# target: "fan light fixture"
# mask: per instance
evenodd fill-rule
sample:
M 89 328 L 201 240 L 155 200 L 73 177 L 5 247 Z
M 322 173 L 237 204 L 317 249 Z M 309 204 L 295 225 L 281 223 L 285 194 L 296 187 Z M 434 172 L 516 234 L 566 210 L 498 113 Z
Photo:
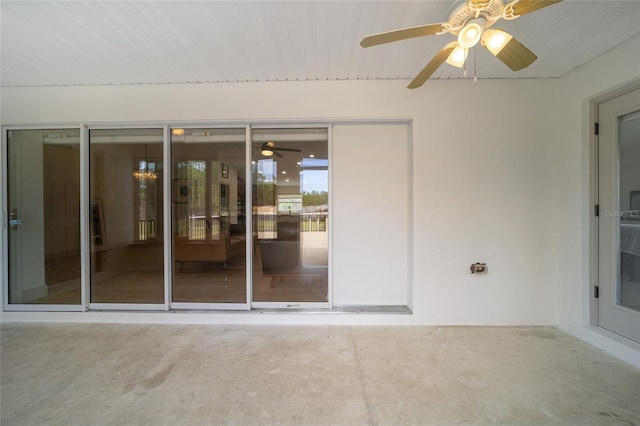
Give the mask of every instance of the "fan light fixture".
M 446 61 L 449 64 L 456 67 L 461 68 L 463 67 L 465 62 L 468 55 L 468 49 L 457 45 L 448 57 Z
M 147 151 L 147 143 L 144 146 L 145 149 L 144 168 L 139 168 L 133 172 L 133 177 L 137 180 L 155 180 L 158 178 L 158 174 L 156 172 L 148 170 Z
M 407 87 L 411 89 L 421 87 L 445 61 L 454 66 L 464 68 L 465 50 L 475 46 L 480 42 L 498 59 L 514 72 L 530 66 L 538 57 L 515 38 L 500 30 L 494 29 L 493 25 L 501 19 L 512 20 L 560 2 L 563 0 L 454 0 L 448 21 L 411 27 L 369 35 L 363 38 L 359 45 L 365 48 L 412 38 L 428 36 L 436 36 L 447 33 L 457 36 L 457 42 L 448 44 L 435 55 L 431 60 L 416 76 Z M 474 82 L 478 79 L 474 74 Z
M 492 54 L 497 56 L 502 50 L 511 40 L 513 37 L 509 34 L 501 30 L 497 29 L 490 29 L 482 36 L 482 43 Z
M 274 152 L 273 147 L 275 146 L 275 142 L 269 141 L 263 144 L 261 148 L 261 155 L 266 157 L 270 157 L 274 155 Z
M 480 18 L 471 21 L 459 32 L 458 37 L 458 42 L 461 47 L 468 49 L 476 45 L 481 39 L 484 25 L 484 20 Z
M 301 152 L 301 150 L 296 148 L 291 148 L 281 147 L 275 148 L 275 142 L 269 141 L 262 144 L 260 151 L 261 155 L 265 157 L 270 157 L 275 156 L 279 158 L 284 158 L 280 151 L 293 152 Z

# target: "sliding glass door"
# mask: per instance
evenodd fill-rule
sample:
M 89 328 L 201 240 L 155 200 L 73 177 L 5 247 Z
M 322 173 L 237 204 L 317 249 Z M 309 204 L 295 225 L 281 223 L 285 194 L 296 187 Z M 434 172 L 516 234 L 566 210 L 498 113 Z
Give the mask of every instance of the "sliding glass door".
M 13 306 L 24 304 L 47 305 L 47 309 L 51 309 L 51 305 L 81 305 L 80 216 L 80 146 L 78 129 L 56 129 L 52 130 L 8 130 L 7 135 L 7 195 L 8 282 L 5 302 Z
M 203 304 L 203 308 L 214 307 L 218 304 L 247 304 L 246 265 L 247 242 L 246 235 L 246 179 L 245 128 L 235 129 L 188 129 L 174 128 L 171 133 L 172 177 L 172 248 L 173 258 L 172 307 L 192 308 L 196 304 Z
M 328 132 L 326 128 L 305 128 L 301 129 L 253 129 L 252 136 L 253 232 L 254 236 L 253 279 L 253 306 L 264 307 L 328 306 L 329 189 L 328 160 Z
M 7 277 L 5 283 L 5 309 L 30 309 L 24 305 L 47 305 L 49 310 L 93 310 L 242 309 L 280 307 L 329 307 L 329 176 L 327 128 L 181 128 L 168 126 L 153 128 L 89 128 L 81 135 L 80 128 L 60 130 L 10 130 L 6 132 L 7 246 Z
M 89 136 L 90 150 L 90 231 L 91 249 L 90 258 L 91 307 L 110 307 L 118 308 L 139 305 L 135 308 L 145 309 L 144 305 L 157 309 L 162 307 L 165 302 L 164 290 L 163 179 L 163 129 L 107 129 L 103 130 L 90 130 Z

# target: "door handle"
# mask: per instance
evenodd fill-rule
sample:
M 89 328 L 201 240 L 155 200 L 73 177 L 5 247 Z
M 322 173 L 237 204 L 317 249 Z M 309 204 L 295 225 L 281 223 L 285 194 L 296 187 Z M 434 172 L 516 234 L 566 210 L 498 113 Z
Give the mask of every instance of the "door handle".
M 21 225 L 21 221 L 17 216 L 17 208 L 13 208 L 9 214 L 9 225 L 10 229 L 17 229 L 17 225 Z

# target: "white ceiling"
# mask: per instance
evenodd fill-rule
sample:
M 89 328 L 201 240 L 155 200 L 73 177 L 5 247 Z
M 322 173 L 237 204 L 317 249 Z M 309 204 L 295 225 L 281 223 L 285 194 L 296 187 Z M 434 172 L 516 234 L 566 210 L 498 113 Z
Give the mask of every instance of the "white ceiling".
M 447 21 L 452 1 L 182 1 L 2 1 L 0 5 L 1 21 L 1 86 L 83 85 L 302 80 L 410 79 L 414 77 L 453 36 L 447 34 L 402 41 L 364 49 L 358 45 L 363 36 L 410 26 Z M 512 21 L 500 21 L 499 25 L 536 53 L 539 59 L 532 66 L 514 73 L 484 49 L 479 48 L 476 65 L 478 78 L 542 78 L 559 77 L 640 32 L 640 0 L 567 0 Z M 463 78 L 462 70 L 444 64 L 432 78 Z M 471 53 L 468 64 L 474 64 Z

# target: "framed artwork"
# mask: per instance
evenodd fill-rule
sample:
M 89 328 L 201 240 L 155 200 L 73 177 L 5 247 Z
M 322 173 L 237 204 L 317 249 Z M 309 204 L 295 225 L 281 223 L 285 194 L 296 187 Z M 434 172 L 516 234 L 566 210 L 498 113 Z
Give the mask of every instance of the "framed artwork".
M 191 192 L 190 179 L 173 179 L 173 202 L 182 204 L 189 202 L 190 192 Z

